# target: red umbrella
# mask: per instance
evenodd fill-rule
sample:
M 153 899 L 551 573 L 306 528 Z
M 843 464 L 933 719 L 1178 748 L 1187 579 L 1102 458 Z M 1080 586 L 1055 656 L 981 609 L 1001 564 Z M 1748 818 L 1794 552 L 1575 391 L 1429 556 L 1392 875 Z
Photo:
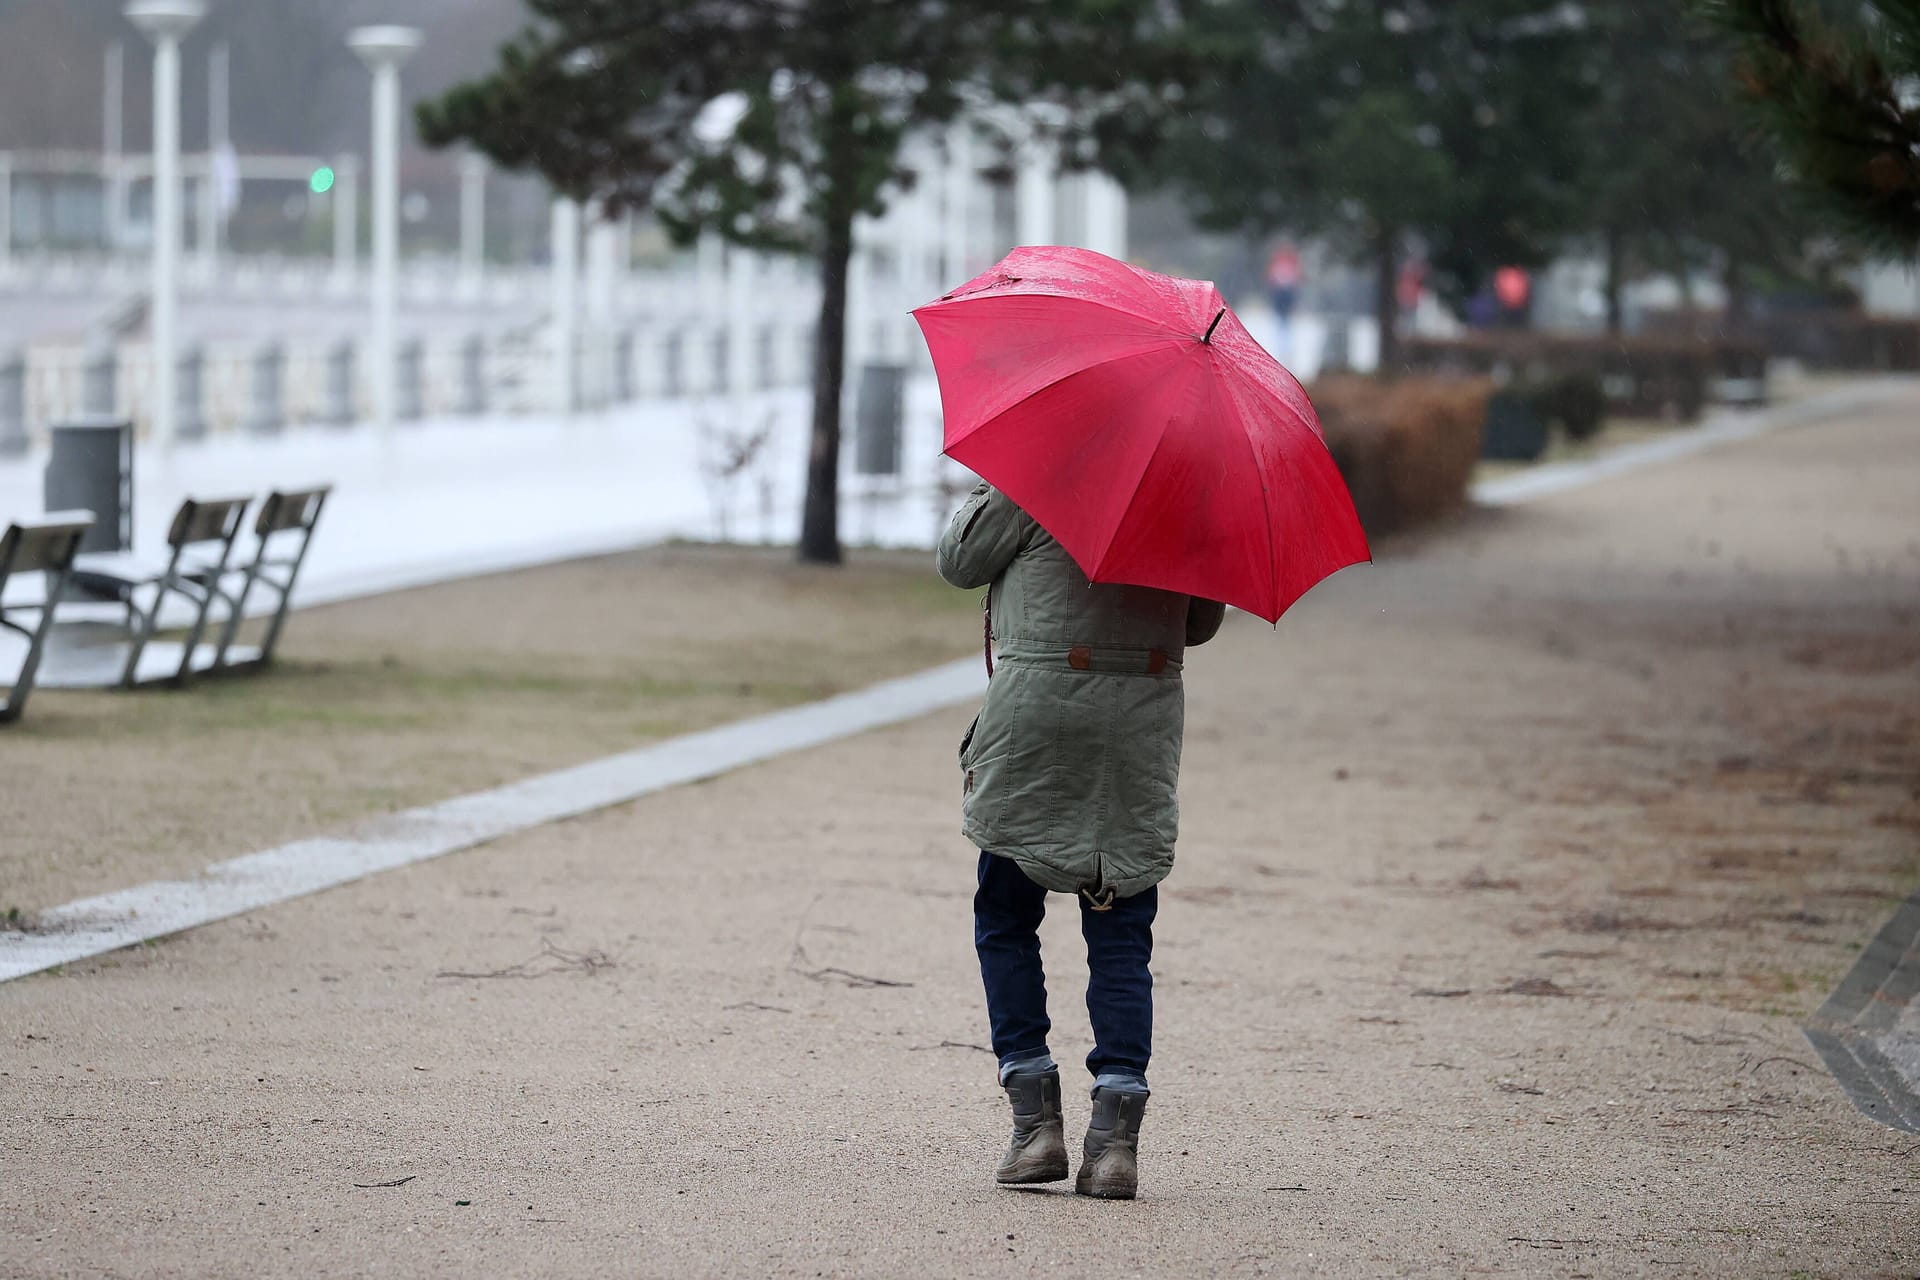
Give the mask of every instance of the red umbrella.
M 1312 405 L 1298 382 L 1253 339 L 1210 283 L 1160 276 L 1084 249 L 1021 247 L 967 285 L 914 311 L 934 359 L 945 413 L 945 452 L 1005 492 L 1063 545 L 1091 580 L 1157 587 L 1230 603 L 1272 622 L 1322 578 L 1371 556 L 1349 495 L 1328 451 Z

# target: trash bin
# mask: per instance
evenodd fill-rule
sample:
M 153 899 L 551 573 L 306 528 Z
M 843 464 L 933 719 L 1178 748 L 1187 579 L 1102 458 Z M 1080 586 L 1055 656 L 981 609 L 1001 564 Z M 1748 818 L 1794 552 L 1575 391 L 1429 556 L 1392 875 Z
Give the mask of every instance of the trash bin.
M 856 400 L 856 472 L 868 476 L 898 476 L 901 468 L 901 443 L 904 408 L 905 365 L 894 363 L 868 363 L 862 367 Z
M 110 552 L 132 548 L 133 467 L 133 430 L 130 420 L 94 416 L 56 424 L 50 430 L 50 454 L 44 475 L 44 506 L 49 511 L 83 509 L 93 511 L 96 522 L 80 543 L 82 552 Z

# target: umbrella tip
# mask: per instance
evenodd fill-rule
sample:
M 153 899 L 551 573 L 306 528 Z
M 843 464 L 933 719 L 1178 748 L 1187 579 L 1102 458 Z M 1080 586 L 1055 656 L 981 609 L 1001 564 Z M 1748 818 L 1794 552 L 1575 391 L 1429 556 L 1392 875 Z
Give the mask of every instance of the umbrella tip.
M 1226 308 L 1222 307 L 1217 313 L 1201 340 L 1203 344 L 1210 344 L 1213 335 L 1225 314 Z

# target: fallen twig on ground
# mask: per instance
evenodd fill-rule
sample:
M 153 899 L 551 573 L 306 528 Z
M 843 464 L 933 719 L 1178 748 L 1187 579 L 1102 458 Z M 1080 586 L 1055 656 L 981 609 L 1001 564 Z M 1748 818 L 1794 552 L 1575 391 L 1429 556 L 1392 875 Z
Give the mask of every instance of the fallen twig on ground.
M 991 1054 L 993 1051 L 990 1047 L 968 1042 L 959 1042 L 948 1040 L 944 1040 L 934 1044 L 915 1046 L 910 1047 L 909 1051 L 923 1051 L 953 1048 L 979 1051 Z
M 581 952 L 574 952 L 558 947 L 549 940 L 543 940 L 540 952 L 524 961 L 491 971 L 439 971 L 434 977 L 449 979 L 471 979 L 534 978 L 562 972 L 573 971 L 590 975 L 615 966 L 616 961 L 603 950 L 597 949 Z
M 352 1186 L 361 1189 L 373 1189 L 399 1187 L 415 1179 L 419 1175 L 406 1175 L 393 1180 L 364 1184 L 356 1183 Z

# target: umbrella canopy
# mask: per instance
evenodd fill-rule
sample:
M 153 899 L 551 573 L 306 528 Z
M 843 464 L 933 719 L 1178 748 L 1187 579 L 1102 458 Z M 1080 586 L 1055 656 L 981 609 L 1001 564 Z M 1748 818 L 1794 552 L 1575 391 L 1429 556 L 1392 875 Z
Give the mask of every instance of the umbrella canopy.
M 1212 284 L 1157 275 L 1087 250 L 1046 246 L 1019 248 L 977 279 L 913 313 L 928 343 L 940 383 L 945 419 L 945 452 L 1005 492 L 1063 545 L 1091 580 L 1156 587 L 1230 603 L 1272 622 L 1317 582 L 1347 565 L 1369 559 L 1368 545 L 1305 390 L 1249 334 Z

